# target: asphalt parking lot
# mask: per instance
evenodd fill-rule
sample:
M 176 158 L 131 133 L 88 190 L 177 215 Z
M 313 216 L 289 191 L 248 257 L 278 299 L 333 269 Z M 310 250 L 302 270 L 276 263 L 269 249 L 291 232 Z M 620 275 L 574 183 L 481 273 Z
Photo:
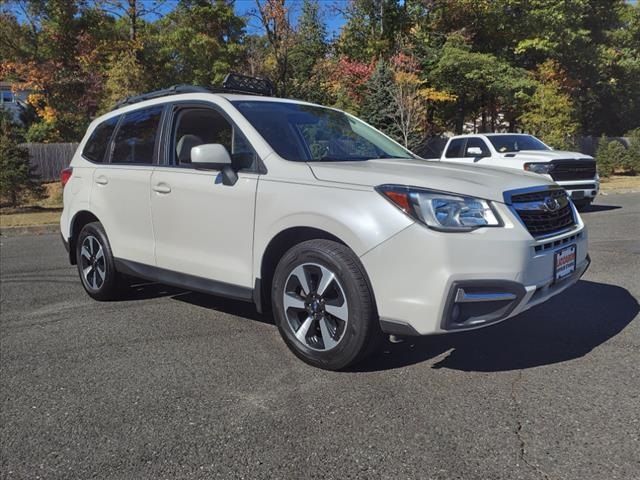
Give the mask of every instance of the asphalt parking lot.
M 124 302 L 96 303 L 83 292 L 74 268 L 68 265 L 58 235 L 1 238 L 0 436 L 2 478 L 296 478 L 517 479 L 640 479 L 640 230 L 640 193 L 602 196 L 584 218 L 590 229 L 592 266 L 583 279 L 563 295 L 508 322 L 476 332 L 418 339 L 384 347 L 370 360 L 353 371 L 336 373 L 314 369 L 297 360 L 286 348 L 269 318 L 260 316 L 249 305 L 155 285 L 137 284 Z

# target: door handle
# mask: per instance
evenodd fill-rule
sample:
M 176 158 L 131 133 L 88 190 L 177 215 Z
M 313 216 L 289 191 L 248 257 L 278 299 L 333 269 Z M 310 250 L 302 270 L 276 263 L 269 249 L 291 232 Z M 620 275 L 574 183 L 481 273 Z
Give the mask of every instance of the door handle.
M 171 192 L 171 187 L 165 183 L 161 183 L 154 186 L 153 189 L 155 192 L 163 194 L 167 194 Z
M 104 185 L 108 184 L 108 180 L 107 177 L 101 175 L 101 176 L 96 177 L 95 182 L 96 183 L 100 185 Z

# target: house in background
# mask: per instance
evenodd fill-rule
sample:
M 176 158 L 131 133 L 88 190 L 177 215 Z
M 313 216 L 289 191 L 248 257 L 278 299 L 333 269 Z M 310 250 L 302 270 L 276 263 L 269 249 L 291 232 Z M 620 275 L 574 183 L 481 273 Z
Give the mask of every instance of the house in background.
M 15 83 L 13 82 L 0 81 L 0 108 L 8 111 L 15 123 L 22 123 L 21 118 L 21 114 L 27 105 L 26 101 L 28 96 L 31 92 L 30 90 L 24 90 L 16 89 L 14 92 L 14 88 Z

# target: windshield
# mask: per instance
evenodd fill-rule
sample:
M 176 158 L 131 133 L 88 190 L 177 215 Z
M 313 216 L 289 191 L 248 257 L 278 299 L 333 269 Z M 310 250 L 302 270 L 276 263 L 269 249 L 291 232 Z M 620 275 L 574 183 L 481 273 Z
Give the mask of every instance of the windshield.
M 497 151 L 501 153 L 517 152 L 524 150 L 550 150 L 550 148 L 533 136 L 529 135 L 490 135 L 487 137 Z
M 278 154 L 285 159 L 293 161 L 315 162 L 322 161 L 360 161 L 378 158 L 415 158 L 410 152 L 356 118 L 339 111 L 316 106 L 293 103 L 261 101 L 233 101 L 234 106 L 241 112 Z

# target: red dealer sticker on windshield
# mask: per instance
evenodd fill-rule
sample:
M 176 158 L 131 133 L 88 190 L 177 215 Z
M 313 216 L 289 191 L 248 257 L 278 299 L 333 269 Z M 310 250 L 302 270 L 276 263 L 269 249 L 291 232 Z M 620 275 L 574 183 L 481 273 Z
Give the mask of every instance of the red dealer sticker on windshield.
M 554 267 L 555 274 L 553 279 L 557 282 L 571 275 L 576 270 L 576 245 L 571 245 L 555 252 Z

